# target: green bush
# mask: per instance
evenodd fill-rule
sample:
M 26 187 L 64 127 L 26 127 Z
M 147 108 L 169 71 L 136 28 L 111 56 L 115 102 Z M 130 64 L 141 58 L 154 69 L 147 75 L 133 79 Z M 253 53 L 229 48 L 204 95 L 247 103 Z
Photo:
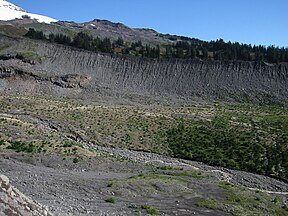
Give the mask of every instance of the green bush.
M 0 146 L 5 144 L 5 141 L 4 140 L 0 140 Z
M 73 163 L 79 163 L 80 161 L 81 160 L 77 157 L 76 156 L 73 160 Z
M 73 146 L 73 143 L 69 142 L 65 142 L 63 145 L 64 148 L 68 148 Z

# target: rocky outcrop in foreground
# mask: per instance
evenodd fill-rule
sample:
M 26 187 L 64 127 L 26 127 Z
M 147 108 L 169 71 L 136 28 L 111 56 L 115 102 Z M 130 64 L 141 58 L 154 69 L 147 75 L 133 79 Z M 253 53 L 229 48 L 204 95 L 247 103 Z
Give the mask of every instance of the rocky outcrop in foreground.
M 10 183 L 8 178 L 4 175 L 0 175 L 0 215 L 15 216 L 52 216 L 52 214 L 48 212 L 48 211 L 47 207 L 41 205 L 35 202 L 23 194 L 17 189 L 13 187 Z

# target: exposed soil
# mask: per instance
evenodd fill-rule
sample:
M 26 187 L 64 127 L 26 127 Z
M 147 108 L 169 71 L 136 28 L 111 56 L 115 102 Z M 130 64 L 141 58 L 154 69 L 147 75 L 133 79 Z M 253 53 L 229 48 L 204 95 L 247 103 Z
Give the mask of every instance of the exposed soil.
M 98 157 L 82 158 L 79 163 L 73 163 L 72 158 L 66 158 L 60 155 L 41 155 L 33 156 L 24 154 L 2 153 L 0 157 L 0 172 L 8 176 L 13 184 L 25 194 L 44 205 L 48 206 L 50 211 L 56 215 L 146 215 L 147 211 L 141 207 L 146 204 L 159 210 L 164 215 L 229 215 L 228 213 L 196 206 L 196 203 L 208 198 L 220 200 L 225 200 L 226 194 L 225 190 L 217 185 L 220 181 L 227 181 L 257 189 L 272 190 L 285 201 L 288 189 L 288 185 L 273 179 L 248 173 L 214 168 L 200 163 L 169 158 L 154 154 L 116 149 L 103 149 L 111 154 L 99 153 Z M 115 204 L 105 201 L 112 197 L 116 199 Z M 167 166 L 173 166 L 175 170 L 165 170 Z M 186 171 L 185 175 L 177 173 Z M 191 171 L 191 175 L 186 173 Z M 162 171 L 161 166 L 165 168 Z
M 145 210 L 141 208 L 142 205 L 148 204 L 158 209 L 166 215 L 226 215 L 225 213 L 206 209 L 195 206 L 202 196 L 210 196 L 214 193 L 217 197 L 225 195 L 223 189 L 213 187 L 211 183 L 217 179 L 206 179 L 204 180 L 192 179 L 187 188 L 177 188 L 180 186 L 168 184 L 174 188 L 167 188 L 161 189 L 162 179 L 153 181 L 153 186 L 140 181 L 136 183 L 137 187 L 142 188 L 138 191 L 134 191 L 135 188 L 129 188 L 129 185 L 123 184 L 114 191 L 114 187 L 109 187 L 109 181 L 113 180 L 128 181 L 129 177 L 152 172 L 153 167 L 142 163 L 137 163 L 129 161 L 121 161 L 111 157 L 104 158 L 102 157 L 89 159 L 85 159 L 76 165 L 69 159 L 65 160 L 60 156 L 41 156 L 33 157 L 11 154 L 13 155 L 1 155 L 0 163 L 1 165 L 1 172 L 8 176 L 14 185 L 27 195 L 41 203 L 50 207 L 50 211 L 55 212 L 55 215 L 126 215 L 145 214 Z M 118 198 L 117 203 L 113 204 L 105 202 L 106 199 L 114 196 Z M 193 191 L 203 189 L 204 185 L 212 189 L 202 194 Z M 171 191 L 180 190 L 176 195 Z M 155 187 L 150 195 L 151 187 Z

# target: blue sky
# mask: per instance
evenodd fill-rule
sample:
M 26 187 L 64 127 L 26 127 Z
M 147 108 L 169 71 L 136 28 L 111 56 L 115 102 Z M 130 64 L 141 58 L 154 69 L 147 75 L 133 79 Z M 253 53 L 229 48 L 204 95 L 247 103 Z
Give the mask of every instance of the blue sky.
M 82 0 L 67 0 L 65 1 L 53 0 L 46 1 L 42 0 L 7 0 L 20 6 L 30 12 L 46 15 L 61 20 L 66 20 L 80 22 L 89 21 L 96 18 L 109 20 L 115 22 L 120 22 L 130 27 L 144 27 L 154 29 L 162 33 L 168 33 L 198 38 L 204 40 L 214 40 L 222 37 L 226 41 L 237 41 L 241 43 L 271 45 L 283 46 L 288 47 L 288 0 L 184 0 Z

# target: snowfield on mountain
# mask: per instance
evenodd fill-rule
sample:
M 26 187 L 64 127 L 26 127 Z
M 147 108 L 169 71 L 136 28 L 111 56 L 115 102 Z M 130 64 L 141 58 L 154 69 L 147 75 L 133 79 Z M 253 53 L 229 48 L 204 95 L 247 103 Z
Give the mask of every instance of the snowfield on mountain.
M 57 22 L 57 20 L 49 17 L 36 14 L 30 13 L 19 7 L 11 3 L 4 0 L 0 0 L 0 20 L 6 21 L 10 20 L 19 19 L 26 19 L 24 18 L 34 19 L 38 21 L 38 22 L 42 22 L 50 24 L 52 22 Z

